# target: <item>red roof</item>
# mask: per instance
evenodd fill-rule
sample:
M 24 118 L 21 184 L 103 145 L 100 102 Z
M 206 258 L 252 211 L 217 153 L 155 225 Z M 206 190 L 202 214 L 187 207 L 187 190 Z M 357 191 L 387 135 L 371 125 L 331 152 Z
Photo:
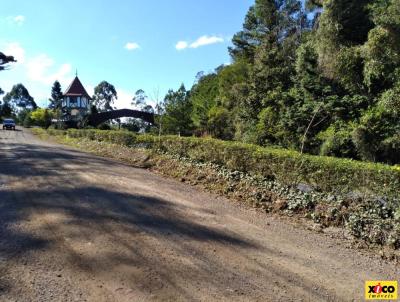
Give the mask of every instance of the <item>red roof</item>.
M 64 94 L 64 96 L 84 96 L 90 99 L 90 98 L 89 94 L 88 94 L 77 76 L 76 76 L 72 83 L 70 85 L 67 89 Z

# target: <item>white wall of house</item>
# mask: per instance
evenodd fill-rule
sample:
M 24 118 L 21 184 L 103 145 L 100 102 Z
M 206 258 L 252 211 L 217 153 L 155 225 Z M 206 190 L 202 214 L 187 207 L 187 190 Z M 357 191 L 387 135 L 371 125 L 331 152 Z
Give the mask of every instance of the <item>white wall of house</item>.
M 64 97 L 62 104 L 63 107 L 72 108 L 83 108 L 88 109 L 90 108 L 90 104 L 87 98 L 78 96 L 79 97 L 68 97 Z M 73 98 L 76 100 L 73 103 Z

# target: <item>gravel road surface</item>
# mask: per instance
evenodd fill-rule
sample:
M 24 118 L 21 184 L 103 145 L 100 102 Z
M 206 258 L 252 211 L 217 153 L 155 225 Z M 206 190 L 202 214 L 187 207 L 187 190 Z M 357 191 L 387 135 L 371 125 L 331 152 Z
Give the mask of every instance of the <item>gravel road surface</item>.
M 394 280 L 400 276 L 399 267 L 369 252 L 350 249 L 347 241 L 328 234 L 314 232 L 280 218 L 269 216 L 200 190 L 153 173 L 52 143 L 40 141 L 24 129 L 17 131 L 0 131 L 0 301 L 258 301 L 364 301 L 364 281 L 384 279 Z

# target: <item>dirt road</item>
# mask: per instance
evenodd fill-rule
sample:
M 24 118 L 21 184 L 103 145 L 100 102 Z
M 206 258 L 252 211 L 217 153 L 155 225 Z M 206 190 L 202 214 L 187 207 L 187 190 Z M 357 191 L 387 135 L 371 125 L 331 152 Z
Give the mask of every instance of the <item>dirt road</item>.
M 25 131 L 0 131 L 0 301 L 282 301 L 363 301 L 364 281 L 370 279 L 394 279 L 400 276 L 399 267 L 376 257 L 347 248 L 348 242 L 310 231 L 284 221 L 252 210 L 178 182 L 135 168 L 57 145 L 40 141 Z

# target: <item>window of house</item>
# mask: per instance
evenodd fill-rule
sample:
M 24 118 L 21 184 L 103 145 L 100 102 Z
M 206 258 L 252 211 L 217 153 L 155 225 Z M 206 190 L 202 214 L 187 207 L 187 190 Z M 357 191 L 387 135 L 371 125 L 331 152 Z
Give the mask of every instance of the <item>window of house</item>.
M 75 97 L 69 97 L 70 101 L 69 99 L 70 103 L 70 107 L 77 107 L 78 103 L 77 98 Z

